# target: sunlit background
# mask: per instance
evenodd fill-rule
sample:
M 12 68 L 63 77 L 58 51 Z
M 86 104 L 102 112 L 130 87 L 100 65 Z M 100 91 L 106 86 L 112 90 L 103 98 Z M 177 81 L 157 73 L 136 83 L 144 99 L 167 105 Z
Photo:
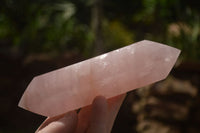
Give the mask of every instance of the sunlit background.
M 182 53 L 175 67 L 167 79 L 158 83 L 129 93 L 120 111 L 113 129 L 113 133 L 199 133 L 200 131 L 200 67 L 200 2 L 193 0 L 94 0 L 1 0 L 0 5 L 0 133 L 21 133 L 34 132 L 44 119 L 43 117 L 24 110 L 17 107 L 18 102 L 24 91 L 31 80 L 34 76 L 87 59 L 95 56 L 145 39 L 159 42 L 181 49 Z

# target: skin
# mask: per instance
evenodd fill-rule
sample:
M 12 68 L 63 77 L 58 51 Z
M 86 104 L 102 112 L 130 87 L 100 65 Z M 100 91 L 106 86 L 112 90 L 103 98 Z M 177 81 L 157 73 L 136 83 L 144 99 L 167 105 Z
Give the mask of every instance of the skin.
M 124 99 L 126 94 L 123 94 L 110 99 L 106 100 L 106 98 L 102 96 L 97 96 L 93 101 L 92 105 L 83 108 L 77 113 L 76 111 L 72 111 L 62 115 L 54 117 L 48 118 L 45 120 L 37 130 L 36 133 L 110 133 L 115 119 L 121 105 Z

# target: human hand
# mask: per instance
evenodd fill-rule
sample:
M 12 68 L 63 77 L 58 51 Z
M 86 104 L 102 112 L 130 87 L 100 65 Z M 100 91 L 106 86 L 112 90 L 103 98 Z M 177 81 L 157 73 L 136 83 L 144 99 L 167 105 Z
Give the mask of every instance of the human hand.
M 58 116 L 50 118 L 47 118 L 38 129 L 35 133 L 110 133 L 116 116 L 123 101 L 125 97 L 125 93 L 124 95 L 117 96 L 108 100 L 104 99 L 106 98 L 102 96 L 97 96 L 93 101 L 92 105 L 82 108 L 78 114 L 74 111 L 69 112 L 63 115 Z

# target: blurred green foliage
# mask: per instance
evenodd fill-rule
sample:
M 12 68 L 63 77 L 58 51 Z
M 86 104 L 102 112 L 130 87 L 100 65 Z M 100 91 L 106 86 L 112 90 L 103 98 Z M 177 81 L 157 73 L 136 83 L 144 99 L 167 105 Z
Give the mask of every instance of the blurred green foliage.
M 52 51 L 58 53 L 65 51 L 76 51 L 81 54 L 87 56 L 92 55 L 95 47 L 94 46 L 95 35 L 91 28 L 92 14 L 92 7 L 97 0 L 85 0 L 87 1 L 79 0 L 74 1 L 70 0 L 34 0 L 36 1 L 28 0 L 27 1 L 21 0 L 16 1 L 14 0 L 2 0 L 0 7 L 0 46 L 9 47 L 9 49 L 14 49 L 19 52 L 24 56 L 25 56 L 31 53 L 39 53 Z M 102 28 L 99 32 L 104 36 L 102 38 L 104 51 L 101 52 L 109 51 L 140 40 L 147 39 L 168 44 L 181 49 L 182 51 L 182 58 L 187 59 L 200 60 L 200 43 L 199 45 L 200 37 L 200 3 L 187 0 L 186 1 L 176 0 L 171 1 L 167 0 L 143 0 L 139 1 L 133 0 L 120 1 L 122 0 L 110 1 L 106 1 L 98 0 L 101 1 L 101 7 L 98 9 L 102 11 L 101 20 L 102 20 L 100 24 Z M 1 48 L 0 52 L 5 52 L 5 49 Z
M 104 22 L 103 27 L 104 38 L 106 41 L 105 40 L 105 45 L 108 51 L 115 49 L 117 47 L 124 47 L 122 46 L 127 45 L 133 42 L 134 36 L 134 34 L 130 31 L 125 28 L 125 26 L 121 25 L 123 24 L 118 22 L 120 21 L 114 21 L 112 22 Z

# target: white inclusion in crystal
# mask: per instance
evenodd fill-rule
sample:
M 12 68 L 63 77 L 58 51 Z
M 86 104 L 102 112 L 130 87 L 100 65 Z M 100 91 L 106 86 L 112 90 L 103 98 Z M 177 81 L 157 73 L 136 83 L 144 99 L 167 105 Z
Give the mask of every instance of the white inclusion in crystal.
M 103 66 L 104 68 L 107 67 L 108 63 L 107 62 L 103 62 Z
M 131 46 L 127 47 L 126 46 L 127 51 L 131 54 L 134 54 L 135 53 L 135 49 L 130 47 Z
M 131 49 L 130 53 L 133 54 L 135 53 L 135 49 Z
M 119 48 L 118 50 L 117 48 L 116 52 L 120 52 Z
M 73 68 L 74 72 L 78 72 L 80 69 L 80 65 L 83 63 L 81 62 L 77 63 L 76 65 L 72 65 L 74 69 Z
M 106 55 L 108 54 L 104 54 L 102 55 L 98 58 L 103 59 L 108 56 Z
M 164 58 L 165 62 L 169 62 L 170 60 L 170 58 L 165 58 L 165 60 Z

